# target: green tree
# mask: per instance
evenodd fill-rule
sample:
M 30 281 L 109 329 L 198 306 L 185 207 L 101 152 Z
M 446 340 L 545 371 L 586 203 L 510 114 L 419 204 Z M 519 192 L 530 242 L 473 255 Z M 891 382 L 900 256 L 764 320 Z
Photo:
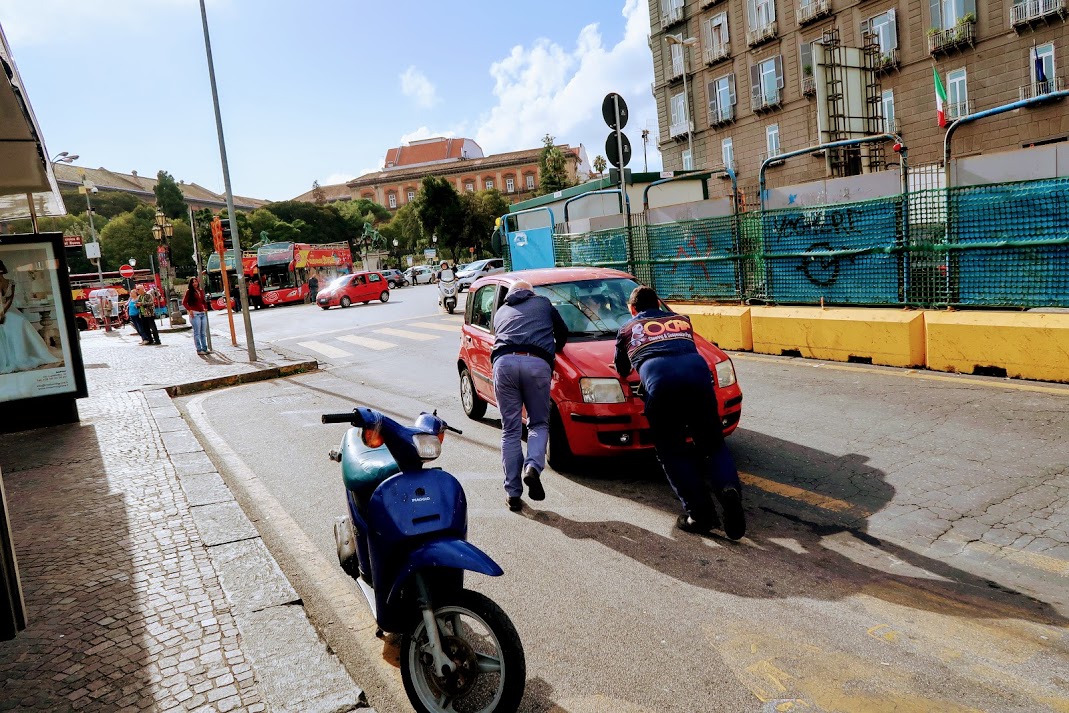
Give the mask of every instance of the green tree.
M 184 196 L 174 178 L 166 171 L 160 170 L 157 175 L 157 182 L 153 189 L 156 199 L 156 205 L 168 218 L 173 219 L 186 217 L 187 209 Z
M 154 222 L 155 209 L 151 206 L 144 204 L 127 213 L 115 217 L 99 232 L 102 255 L 102 270 L 107 271 L 115 271 L 130 258 L 135 258 L 139 266 L 149 267 L 151 261 L 156 261 L 156 250 L 158 243 L 153 237 L 151 229 Z
M 404 255 L 410 255 L 420 251 L 424 248 L 426 240 L 414 203 L 405 203 L 397 212 L 387 224 L 382 226 L 380 230 L 394 259 L 400 264 Z M 398 247 L 393 246 L 394 239 L 398 241 Z
M 490 240 L 494 230 L 496 219 L 507 213 L 510 204 L 506 197 L 494 188 L 475 192 L 466 192 L 460 195 L 463 223 L 461 251 L 474 259 L 490 254 Z M 469 248 L 475 248 L 474 253 L 470 252 Z
M 314 180 L 312 186 L 312 190 L 313 202 L 317 205 L 325 205 L 327 201 L 325 192 L 319 184 L 318 180 Z
M 315 244 L 345 242 L 350 234 L 350 228 L 333 203 L 323 206 L 297 201 L 283 201 L 269 204 L 265 208 L 276 215 L 281 220 L 296 228 L 298 220 L 303 221 L 305 227 L 300 228 L 302 241 Z
M 573 185 L 569 180 L 567 170 L 567 159 L 563 151 L 554 144 L 555 138 L 547 133 L 542 139 L 544 147 L 539 156 L 539 170 L 540 176 L 539 195 L 549 194 L 569 187 Z
M 137 206 L 147 202 L 130 193 L 115 191 L 101 191 L 91 195 L 90 199 L 94 212 L 94 221 L 101 217 L 111 218 L 132 210 Z M 84 218 L 87 208 L 86 196 L 75 191 L 62 190 L 61 194 L 68 212 L 72 214 L 81 214 Z
M 604 156 L 598 155 L 593 159 L 592 166 L 596 172 L 599 176 L 603 174 L 607 166 L 607 162 Z
M 430 176 L 422 180 L 420 194 L 415 203 L 417 213 L 425 235 L 438 235 L 437 248 L 443 251 L 448 247 L 455 261 L 457 255 L 457 251 L 464 236 L 464 220 L 460 197 L 452 183 L 445 178 Z

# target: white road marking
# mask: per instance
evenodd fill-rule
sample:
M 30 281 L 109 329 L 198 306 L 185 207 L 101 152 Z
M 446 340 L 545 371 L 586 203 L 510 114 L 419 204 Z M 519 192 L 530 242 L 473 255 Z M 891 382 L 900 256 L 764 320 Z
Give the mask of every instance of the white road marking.
M 405 326 L 413 326 L 430 329 L 453 333 L 457 333 L 460 332 L 461 328 L 459 324 L 450 324 L 426 322 L 410 322 Z
M 447 315 L 442 318 L 442 320 L 463 323 L 464 317 L 460 315 Z
M 393 336 L 416 341 L 431 341 L 439 338 L 439 335 L 432 335 L 400 329 L 388 328 L 373 330 L 377 333 Z
M 351 353 L 318 341 L 309 341 L 305 342 L 299 342 L 297 345 L 306 349 L 320 353 L 329 358 L 348 357 Z
M 394 348 L 397 346 L 396 344 L 372 338 L 355 335 L 341 335 L 336 339 L 374 350 L 384 350 Z

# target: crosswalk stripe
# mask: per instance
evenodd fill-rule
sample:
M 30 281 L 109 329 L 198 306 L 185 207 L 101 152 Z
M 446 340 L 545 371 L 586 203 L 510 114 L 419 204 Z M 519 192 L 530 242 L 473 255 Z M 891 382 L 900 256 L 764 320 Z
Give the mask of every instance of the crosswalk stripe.
M 460 315 L 449 315 L 442 318 L 444 321 L 457 322 L 463 322 L 464 317 Z
M 412 322 L 407 325 L 412 326 L 436 330 L 453 333 L 458 333 L 461 329 L 460 325 L 456 324 L 451 324 L 427 322 Z
M 393 348 L 397 346 L 396 344 L 372 338 L 355 335 L 341 335 L 336 339 L 344 341 L 363 347 L 375 350 L 384 350 Z
M 384 329 L 373 330 L 377 333 L 393 336 L 416 341 L 428 341 L 438 339 L 440 335 L 434 335 L 393 328 L 382 328 Z
M 298 346 L 320 353 L 327 357 L 334 358 L 351 356 L 350 352 L 340 349 L 318 341 L 309 341 L 305 342 L 299 342 Z

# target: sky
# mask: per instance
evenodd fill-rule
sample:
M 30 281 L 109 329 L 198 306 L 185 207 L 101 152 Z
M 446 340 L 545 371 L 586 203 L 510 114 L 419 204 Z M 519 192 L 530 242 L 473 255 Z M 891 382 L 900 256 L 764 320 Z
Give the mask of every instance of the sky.
M 206 0 L 232 188 L 237 195 L 283 201 L 311 189 L 313 181 L 334 184 L 381 168 L 387 149 L 409 141 L 438 136 L 473 137 L 487 154 L 540 147 L 547 132 L 559 143 L 584 144 L 589 160 L 602 153 L 609 130 L 600 115 L 603 97 L 614 90 L 626 100 L 631 116 L 625 131 L 633 146 L 632 169 L 643 169 L 641 129 L 649 128 L 648 169 L 660 170 L 656 106 L 650 90 L 653 73 L 647 0 L 543 0 L 536 2 L 398 0 L 372 3 L 361 0 Z M 79 154 L 78 165 L 153 176 L 163 168 L 179 179 L 222 192 L 223 182 L 198 0 L 0 0 L 0 19 L 50 153 Z

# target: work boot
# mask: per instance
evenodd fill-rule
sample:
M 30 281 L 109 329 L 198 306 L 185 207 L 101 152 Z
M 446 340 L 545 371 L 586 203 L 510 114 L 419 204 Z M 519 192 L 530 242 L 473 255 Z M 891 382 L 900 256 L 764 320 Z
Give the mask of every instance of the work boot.
M 529 465 L 524 468 L 523 482 L 527 485 L 529 496 L 533 501 L 541 501 L 545 499 L 545 492 L 540 480 L 540 475 L 538 471 L 534 466 Z
M 513 512 L 519 512 L 523 507 L 521 498 L 518 496 L 510 496 L 506 498 L 506 503 L 509 510 Z
M 738 488 L 724 488 L 715 494 L 722 507 L 724 516 L 724 531 L 728 538 L 735 540 L 742 538 L 746 532 L 745 514 L 742 506 L 741 495 Z

